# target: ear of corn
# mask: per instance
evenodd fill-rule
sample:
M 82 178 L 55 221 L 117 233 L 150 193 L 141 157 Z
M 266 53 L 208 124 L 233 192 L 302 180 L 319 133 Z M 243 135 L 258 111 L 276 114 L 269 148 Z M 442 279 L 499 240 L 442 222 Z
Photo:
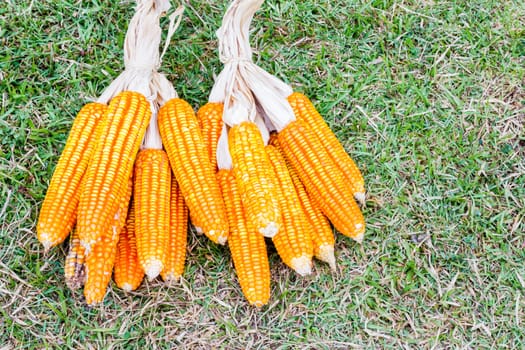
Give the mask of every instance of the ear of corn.
M 186 252 L 188 221 L 188 210 L 179 187 L 174 176 L 172 177 L 171 186 L 170 219 L 169 241 L 166 262 L 164 268 L 161 272 L 161 277 L 167 282 L 178 280 L 182 275 L 184 271 Z
M 72 229 L 76 220 L 77 208 L 80 196 L 81 179 L 83 177 L 96 144 L 97 135 L 96 130 L 107 109 L 106 105 L 98 103 L 87 103 L 79 112 L 74 121 L 64 149 L 57 164 L 41 208 L 37 225 L 37 237 L 46 250 L 64 241 Z
M 223 125 L 222 117 L 223 111 L 223 103 L 208 102 L 198 110 L 196 115 L 202 135 L 203 141 L 206 146 L 208 152 L 208 156 L 213 169 L 217 170 L 217 148 L 219 137 L 220 137 Z M 204 232 L 198 223 L 198 219 L 190 211 L 190 217 L 195 229 L 198 234 L 202 234 Z
M 307 124 L 300 120 L 296 120 L 287 125 L 278 135 L 279 142 L 284 153 L 292 165 L 297 171 L 311 198 L 317 203 L 324 213 L 341 233 L 352 238 L 358 242 L 362 241 L 365 229 L 365 224 L 363 216 L 352 196 L 352 190 L 344 178 L 342 173 Z
M 190 212 L 196 223 L 212 241 L 222 244 L 226 242 L 228 234 L 228 223 L 223 200 L 215 176 L 213 168 L 208 158 L 208 152 L 200 131 L 197 119 L 191 106 L 182 99 L 176 98 L 170 100 L 160 108 L 158 117 L 160 131 L 164 145 L 168 154 L 171 166 Z
M 150 104 L 143 95 L 136 92 L 125 91 L 113 98 L 108 107 L 107 114 L 102 123 L 100 137 L 86 173 L 87 178 L 85 186 L 80 196 L 78 222 L 77 226 L 80 240 L 88 252 L 91 246 L 99 240 L 101 236 L 107 232 L 112 224 L 112 215 L 118 210 L 119 200 L 125 193 L 128 180 L 132 174 L 134 160 L 145 133 L 151 114 Z
M 334 252 L 335 238 L 333 231 L 328 220 L 322 212 L 318 205 L 310 199 L 298 175 L 293 167 L 289 166 L 288 169 L 293 182 L 304 212 L 311 228 L 312 239 L 314 251 L 314 256 L 321 261 L 327 262 L 332 270 L 336 270 L 336 264 Z
M 290 175 L 292 179 L 303 209 L 310 227 L 312 228 L 311 232 L 314 251 L 314 256 L 321 261 L 327 262 L 332 270 L 336 270 L 336 264 L 334 252 L 335 237 L 329 222 L 316 203 L 312 202 L 307 193 L 297 174 L 293 168 L 289 168 Z
M 75 290 L 83 286 L 86 278 L 85 269 L 85 261 L 86 255 L 85 248 L 81 245 L 77 230 L 74 228 L 70 235 L 68 253 L 66 257 L 64 270 L 66 283 L 71 290 Z M 85 184 L 86 176 L 83 176 L 79 187 L 81 192 Z
M 144 275 L 144 270 L 140 265 L 138 260 L 137 243 L 135 233 L 135 218 L 133 200 L 131 200 L 125 226 L 121 229 L 117 246 L 117 253 L 114 268 L 114 280 L 117 286 L 127 292 L 132 291 L 138 288 L 142 282 Z
M 228 242 L 235 268 L 243 293 L 250 304 L 259 307 L 267 304 L 270 296 L 270 270 L 265 242 L 263 236 L 257 233 L 251 225 L 246 219 L 240 195 L 235 178 L 230 170 L 223 170 L 218 171 L 217 176 L 224 198 L 230 225 L 230 234 Z
M 92 305 L 101 303 L 106 293 L 107 287 L 111 278 L 116 252 L 117 243 L 119 236 L 117 225 L 113 225 L 107 233 L 103 234 L 100 240 L 92 246 L 92 248 L 86 259 L 86 279 L 84 289 L 84 295 L 88 305 Z
M 118 199 L 118 204 L 117 209 L 113 212 L 111 225 L 102 235 L 100 240 L 93 244 L 91 251 L 87 255 L 85 264 L 86 272 L 86 279 L 84 289 L 84 294 L 87 304 L 92 305 L 101 303 L 106 293 L 107 287 L 111 279 L 117 251 L 117 245 L 120 233 L 126 222 L 129 204 L 133 187 L 132 178 L 129 176 L 124 194 Z
M 139 262 L 150 280 L 158 276 L 164 267 L 169 239 L 171 178 L 171 171 L 167 154 L 161 149 L 144 149 L 139 152 L 135 164 L 134 203 L 135 207 L 135 224 Z
M 332 270 L 336 270 L 336 264 L 334 252 L 335 236 L 328 220 L 322 212 L 318 205 L 310 199 L 296 171 L 290 163 L 285 159 L 289 175 L 293 182 L 297 194 L 304 212 L 311 228 L 311 232 L 314 250 L 314 256 L 319 260 L 327 262 L 330 266 Z M 284 158 L 284 154 L 278 141 L 277 133 L 273 133 L 270 137 L 269 144 L 275 147 Z
M 67 286 L 72 290 L 75 290 L 83 286 L 85 279 L 85 250 L 80 243 L 77 231 L 73 230 L 70 236 L 68 253 L 65 260 L 64 273 Z
M 197 117 L 202 134 L 203 140 L 207 147 L 209 158 L 213 168 L 217 169 L 217 146 L 219 138 L 220 137 L 223 125 L 222 117 L 223 111 L 223 104 L 221 103 L 208 102 L 198 110 Z
M 306 275 L 311 273 L 312 265 L 313 248 L 312 239 L 312 228 L 307 220 L 286 165 L 284 158 L 274 146 L 268 145 L 266 149 L 272 167 L 278 181 L 280 192 L 279 200 L 283 218 L 283 227 L 272 240 L 282 261 L 301 275 Z
M 257 125 L 251 122 L 244 122 L 235 125 L 230 129 L 228 138 L 229 148 L 232 159 L 234 173 L 245 210 L 247 218 L 256 230 L 267 237 L 273 237 L 278 231 L 282 223 L 278 199 L 276 194 L 277 190 L 277 183 L 265 150 L 265 146 Z
M 321 142 L 323 146 L 327 151 L 344 175 L 346 180 L 351 184 L 354 196 L 360 201 L 364 201 L 365 191 L 363 176 L 353 160 L 346 152 L 343 147 L 310 100 L 304 95 L 295 91 L 287 98 L 290 104 L 296 117 L 309 125 Z

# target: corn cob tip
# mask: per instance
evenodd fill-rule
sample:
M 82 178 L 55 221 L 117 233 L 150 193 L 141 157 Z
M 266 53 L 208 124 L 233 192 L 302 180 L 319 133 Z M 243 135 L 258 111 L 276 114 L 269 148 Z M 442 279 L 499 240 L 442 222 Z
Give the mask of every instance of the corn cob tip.
M 82 284 L 79 280 L 75 279 L 70 279 L 72 280 L 66 280 L 66 284 L 68 288 L 72 291 L 79 289 L 81 286 L 82 288 Z
M 278 232 L 279 231 L 279 227 L 278 223 L 274 222 L 270 222 L 266 227 L 262 228 L 259 229 L 259 231 L 264 237 L 273 238 Z
M 364 236 L 364 231 L 359 233 L 354 237 L 353 236 L 353 240 L 360 244 L 363 242 Z M 356 228 L 357 230 L 357 227 Z
M 85 281 L 85 271 L 83 266 L 79 266 L 81 267 L 75 267 L 75 268 L 80 270 L 79 274 L 78 276 L 74 276 L 71 278 L 66 278 L 66 284 L 69 289 L 73 291 L 78 289 L 82 287 L 84 285 Z
M 144 270 L 144 271 L 147 276 L 149 281 L 151 281 L 157 277 L 159 275 L 163 268 L 163 264 L 160 260 L 154 259 L 156 260 L 150 260 Z
M 193 225 L 195 230 L 197 234 L 202 235 L 204 233 L 201 227 L 194 225 Z
M 86 276 L 85 265 L 80 263 L 75 262 L 73 267 L 74 273 L 71 277 L 66 275 L 65 281 L 66 279 L 66 284 L 70 290 L 74 291 L 80 288 L 85 284 Z
M 366 196 L 365 192 L 357 192 L 353 194 L 355 199 L 362 208 L 365 204 Z
M 325 262 L 328 263 L 332 271 L 336 271 L 336 262 L 334 252 L 334 246 L 330 244 L 324 244 L 319 246 L 318 250 L 317 255 L 316 257 L 320 260 Z
M 38 235 L 38 240 L 40 241 L 44 248 L 44 253 L 46 253 L 54 246 L 53 242 L 49 239 L 49 234 L 45 233 L 40 233 L 42 234 Z
M 218 237 L 217 240 L 219 244 L 224 245 L 226 244 L 227 240 L 227 236 L 222 235 Z
M 249 304 L 257 308 L 261 308 L 263 306 L 267 304 L 267 301 L 255 300 L 256 301 L 252 301 L 248 302 L 251 303 Z
M 299 275 L 303 276 L 310 275 L 312 272 L 312 264 L 311 257 L 310 257 L 306 255 L 302 255 L 302 256 L 296 258 L 292 258 L 290 263 L 293 270 L 297 272 Z
M 121 287 L 121 289 L 125 291 L 126 292 L 131 292 L 133 290 L 133 286 L 129 283 L 123 283 Z
M 176 282 L 180 280 L 181 276 L 181 275 L 171 272 L 162 276 L 165 283 L 169 285 Z
M 99 301 L 100 296 L 95 295 L 95 293 L 89 292 L 86 293 L 85 289 L 84 291 L 84 297 L 86 301 L 86 303 L 89 307 L 93 307 L 97 305 L 101 304 L 107 291 L 103 294 L 102 298 Z
M 225 245 L 227 241 L 228 233 L 229 232 L 225 232 L 222 230 L 218 232 L 216 231 L 218 230 L 210 230 L 208 236 L 209 237 L 216 237 L 216 239 L 215 243 L 222 244 L 220 245 Z
M 62 240 L 53 239 L 52 237 L 57 236 L 52 233 L 43 231 L 45 232 L 39 232 L 37 236 L 38 239 L 43 246 L 44 248 L 44 253 L 48 253 L 50 249 L 58 245 L 63 242 L 63 238 Z

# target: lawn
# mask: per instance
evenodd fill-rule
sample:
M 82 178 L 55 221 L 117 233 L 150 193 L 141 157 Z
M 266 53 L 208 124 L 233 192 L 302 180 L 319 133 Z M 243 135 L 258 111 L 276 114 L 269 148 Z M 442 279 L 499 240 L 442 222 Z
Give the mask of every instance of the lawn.
M 185 279 L 168 288 L 160 280 L 145 284 L 129 295 L 112 285 L 102 306 L 88 309 L 79 292 L 69 292 L 63 279 L 64 245 L 45 254 L 34 233 L 38 210 L 75 115 L 82 105 L 98 96 L 122 69 L 122 47 L 128 22 L 133 13 L 133 1 L 4 0 L 0 14 L 0 349 L 84 348 L 139 349 L 241 349 L 454 348 L 478 349 L 523 347 L 525 337 L 525 4 L 518 0 L 459 0 L 455 1 L 337 0 L 267 1 L 254 18 L 252 41 L 256 63 L 310 97 L 362 170 L 368 187 L 366 209 L 367 233 L 362 246 L 339 234 L 336 241 L 337 271 L 332 273 L 326 264 L 316 262 L 313 276 L 302 278 L 281 263 L 273 247 L 269 249 L 272 271 L 272 298 L 260 311 L 247 305 L 241 293 L 227 248 L 213 244 L 204 237 L 190 234 Z M 228 2 L 190 1 L 161 68 L 179 92 L 195 109 L 206 102 L 214 78 L 221 70 L 215 33 Z

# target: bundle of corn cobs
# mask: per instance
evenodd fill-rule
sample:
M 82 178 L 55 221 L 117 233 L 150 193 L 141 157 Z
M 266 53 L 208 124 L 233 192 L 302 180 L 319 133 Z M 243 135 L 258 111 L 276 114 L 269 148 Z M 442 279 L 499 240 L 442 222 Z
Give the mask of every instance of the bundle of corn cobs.
M 311 274 L 313 255 L 335 269 L 334 236 L 328 220 L 343 234 L 361 243 L 365 228 L 364 219 L 354 199 L 364 200 L 364 182 L 359 170 L 309 100 L 252 62 L 248 33 L 253 15 L 264 0 L 233 0 L 218 31 L 220 56 L 225 67 L 217 79 L 208 101 L 196 114 L 188 103 L 178 97 L 173 87 L 157 69 L 160 64 L 159 46 L 161 34 L 159 19 L 170 7 L 168 0 L 138 0 L 137 9 L 128 29 L 125 45 L 125 70 L 95 102 L 85 105 L 77 116 L 43 202 L 37 227 L 38 238 L 47 250 L 61 243 L 70 235 L 65 271 L 66 283 L 73 289 L 83 286 L 87 304 L 102 302 L 112 275 L 118 287 L 128 291 L 138 288 L 146 274 L 150 280 L 160 275 L 166 281 L 177 280 L 184 272 L 188 213 L 192 224 L 214 242 L 229 246 L 240 285 L 249 303 L 260 307 L 270 299 L 270 274 L 265 237 L 270 238 L 283 262 L 301 275 Z M 171 16 L 168 42 L 181 17 L 180 9 Z

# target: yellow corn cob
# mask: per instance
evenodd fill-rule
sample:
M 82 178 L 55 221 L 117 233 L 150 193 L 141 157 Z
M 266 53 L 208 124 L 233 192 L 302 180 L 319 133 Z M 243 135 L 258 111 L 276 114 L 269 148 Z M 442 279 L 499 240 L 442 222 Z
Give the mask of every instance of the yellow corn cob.
M 215 177 L 215 173 L 209 160 L 207 150 L 194 111 L 188 103 L 181 99 L 176 98 L 169 101 L 160 108 L 158 118 L 160 131 L 163 143 L 168 154 L 171 166 L 192 217 L 196 220 L 195 224 L 200 227 L 209 238 L 216 243 L 224 244 L 227 240 L 228 230 L 228 223 L 223 200 Z
M 319 138 L 322 144 L 343 173 L 346 179 L 352 186 L 354 196 L 362 203 L 364 202 L 365 193 L 364 180 L 360 171 L 351 157 L 346 152 L 343 147 L 310 100 L 304 95 L 295 91 L 287 98 L 290 104 L 296 117 L 306 122 Z
M 221 103 L 208 102 L 198 110 L 196 114 L 203 139 L 207 149 L 210 162 L 211 162 L 213 169 L 217 170 L 217 144 L 222 131 L 223 123 L 222 119 L 223 109 L 223 104 Z M 202 229 L 197 222 L 199 221 L 190 212 L 190 218 L 198 235 L 203 233 Z
M 76 220 L 80 191 L 81 180 L 86 170 L 96 144 L 96 130 L 107 108 L 105 104 L 95 103 L 88 103 L 80 110 L 73 123 L 68 139 L 58 162 L 41 208 L 37 225 L 37 237 L 46 250 L 62 242 L 71 231 Z
M 222 116 L 223 112 L 223 104 L 221 103 L 208 102 L 198 110 L 197 117 L 202 134 L 204 142 L 207 147 L 209 158 L 215 170 L 217 167 L 217 145 L 223 126 Z
M 88 305 L 93 305 L 102 302 L 111 278 L 116 256 L 120 231 L 125 226 L 131 194 L 133 187 L 132 178 L 129 176 L 124 193 L 117 199 L 118 206 L 111 216 L 112 220 L 110 225 L 97 242 L 91 246 L 91 250 L 87 255 L 85 263 L 86 275 L 84 290 L 84 295 Z
M 345 235 L 352 238 L 358 242 L 362 242 L 364 236 L 365 226 L 364 218 L 359 208 L 352 197 L 352 190 L 335 163 L 308 125 L 300 120 L 295 120 L 285 127 L 278 135 L 279 142 L 286 157 L 297 171 L 310 196 L 317 204 L 338 230 Z
M 118 210 L 119 200 L 125 193 L 128 179 L 132 174 L 134 160 L 145 133 L 151 114 L 150 104 L 142 94 L 135 92 L 127 91 L 121 93 L 112 99 L 108 107 L 106 118 L 102 121 L 100 138 L 86 172 L 87 177 L 85 187 L 80 196 L 77 230 L 82 244 L 88 252 L 91 246 L 100 238 L 102 234 L 107 232 L 112 224 L 112 215 Z
M 235 268 L 243 293 L 250 304 L 259 307 L 267 304 L 270 296 L 270 270 L 264 237 L 256 232 L 246 219 L 240 195 L 235 178 L 231 171 L 222 169 L 218 172 L 217 177 L 223 194 L 230 225 L 230 234 L 228 242 Z
M 310 225 L 313 228 L 312 233 L 312 237 L 314 252 L 314 256 L 321 261 L 327 262 L 332 270 L 336 270 L 336 264 L 334 252 L 335 236 L 328 220 L 316 203 L 312 202 L 307 193 L 297 174 L 293 168 L 289 169 L 290 175 L 292 178 L 295 188 L 300 200 L 303 210 Z
M 68 253 L 65 260 L 64 273 L 67 286 L 72 290 L 75 290 L 79 288 L 84 284 L 85 280 L 85 268 L 84 264 L 85 260 L 85 251 L 81 244 L 76 230 L 73 230 L 70 236 Z
M 85 266 L 86 270 L 86 279 L 84 289 L 84 295 L 88 305 L 92 305 L 100 303 L 103 299 L 106 293 L 107 287 L 111 277 L 115 259 L 119 234 L 116 225 L 115 226 L 111 226 L 109 232 L 103 234 L 99 241 L 93 245 L 91 250 L 87 257 Z
M 161 273 L 163 280 L 167 282 L 178 280 L 182 276 L 184 269 L 186 250 L 188 222 L 188 210 L 179 187 L 174 176 L 172 177 L 171 184 L 170 220 L 170 225 L 168 249 L 166 261 L 164 268 Z
M 314 256 L 319 260 L 327 262 L 330 266 L 332 270 L 336 270 L 336 264 L 334 252 L 335 237 L 329 222 L 317 204 L 310 199 L 296 171 L 286 159 L 287 168 L 302 206 L 303 210 L 310 225 L 314 250 Z M 270 137 L 269 143 L 277 149 L 284 156 L 278 140 L 277 133 L 273 133 Z
M 144 271 L 140 265 L 138 260 L 137 249 L 137 243 L 135 233 L 135 220 L 133 200 L 131 200 L 125 226 L 121 229 L 117 246 L 117 254 L 115 259 L 114 272 L 114 280 L 117 286 L 127 292 L 137 289 L 140 285 L 144 276 Z
M 249 122 L 244 122 L 234 125 L 229 131 L 228 142 L 233 165 L 233 172 L 235 176 L 245 210 L 247 218 L 256 229 L 260 233 L 267 237 L 273 237 L 278 231 L 282 222 L 278 199 L 276 194 L 277 190 L 276 179 L 268 159 L 264 146 L 264 142 L 256 124 Z
M 309 224 L 305 215 L 291 179 L 284 159 L 278 150 L 273 145 L 268 145 L 265 149 L 277 179 L 280 192 L 279 201 L 283 218 L 283 224 L 282 228 L 272 240 L 279 255 L 285 264 L 289 266 L 301 275 L 306 275 L 311 273 L 312 265 L 313 248 L 312 237 L 312 228 Z
M 167 154 L 161 149 L 144 149 L 139 152 L 135 164 L 134 190 L 135 224 L 139 262 L 150 280 L 158 276 L 164 267 L 169 240 L 170 220 L 171 171 Z
M 207 150 L 209 159 L 213 169 L 217 171 L 217 156 L 216 158 L 217 144 L 218 140 L 221 133 L 223 105 L 222 103 L 215 103 L 209 102 L 203 106 L 198 110 L 196 115 L 201 132 L 203 141 Z M 194 227 L 197 234 L 203 234 L 203 229 L 199 226 L 197 218 L 190 212 L 190 220 Z

